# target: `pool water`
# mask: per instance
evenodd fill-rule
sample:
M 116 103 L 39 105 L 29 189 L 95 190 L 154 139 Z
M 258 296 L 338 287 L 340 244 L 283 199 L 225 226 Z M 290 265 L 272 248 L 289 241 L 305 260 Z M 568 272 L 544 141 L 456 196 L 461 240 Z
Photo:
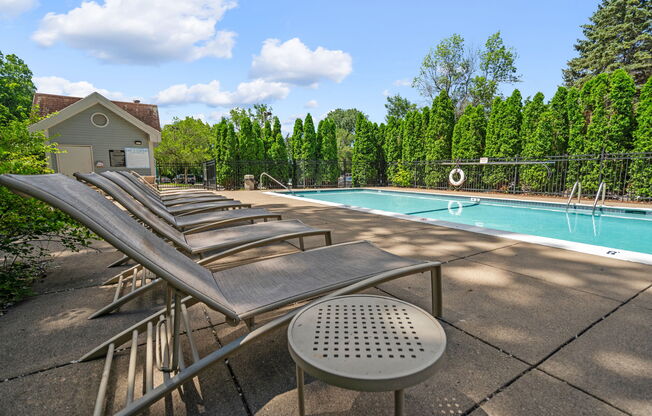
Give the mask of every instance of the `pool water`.
M 410 192 L 357 189 L 351 190 L 315 191 L 293 192 L 293 196 L 349 206 L 406 215 L 421 219 L 443 221 L 488 229 L 549 238 L 641 253 L 652 254 L 652 210 L 607 208 L 602 211 L 598 210 L 593 214 L 590 206 L 572 206 L 567 210 L 565 204 L 510 200 L 506 199 L 462 197 L 437 194 Z

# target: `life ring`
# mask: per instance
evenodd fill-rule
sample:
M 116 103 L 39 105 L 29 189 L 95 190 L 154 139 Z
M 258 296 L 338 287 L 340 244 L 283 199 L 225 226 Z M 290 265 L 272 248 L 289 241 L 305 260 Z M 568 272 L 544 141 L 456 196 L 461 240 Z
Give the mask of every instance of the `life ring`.
M 464 183 L 466 178 L 463 170 L 459 168 L 454 168 L 456 169 L 452 169 L 449 175 L 449 183 L 454 186 L 460 186 Z M 454 179 L 455 174 L 459 174 L 459 179 L 457 180 Z
M 449 200 L 448 205 L 448 212 L 452 215 L 456 216 L 460 216 L 462 214 L 463 206 L 461 202 L 453 200 Z M 454 205 L 456 205 L 456 208 L 453 208 Z

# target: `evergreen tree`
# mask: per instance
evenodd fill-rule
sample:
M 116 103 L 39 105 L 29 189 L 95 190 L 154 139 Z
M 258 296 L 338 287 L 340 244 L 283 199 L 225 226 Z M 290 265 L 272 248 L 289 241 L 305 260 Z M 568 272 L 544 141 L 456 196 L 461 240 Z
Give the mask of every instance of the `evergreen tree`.
M 634 151 L 642 153 L 652 153 L 652 77 L 650 77 L 642 88 L 637 109 L 637 128 L 634 134 Z M 632 179 L 631 193 L 633 196 L 649 198 L 652 197 L 652 164 L 649 159 L 638 159 L 632 166 L 630 171 Z
M 456 160 L 463 159 L 479 159 L 483 154 L 486 129 L 486 119 L 484 109 L 482 105 L 477 106 L 467 106 L 464 113 L 455 125 L 452 140 L 452 159 Z
M 609 95 L 609 102 L 610 106 L 609 117 L 609 127 L 608 140 L 613 152 L 623 152 L 631 150 L 633 143 L 632 136 L 635 125 L 634 106 L 634 99 L 636 92 L 634 81 L 624 69 L 618 69 L 611 74 L 611 87 Z
M 303 124 L 303 139 L 301 151 L 301 159 L 303 160 L 302 169 L 303 179 L 311 182 L 316 179 L 317 167 L 317 153 L 318 149 L 317 136 L 312 117 L 308 112 Z
M 297 161 L 301 160 L 302 156 L 303 130 L 303 122 L 300 118 L 296 118 L 294 126 L 293 133 L 290 140 L 291 154 L 292 160 L 296 162 Z
M 493 104 L 498 104 L 498 108 L 495 113 L 493 107 L 490 117 L 487 133 L 485 151 L 485 156 L 497 158 L 513 157 L 519 155 L 521 151 L 520 130 L 522 122 L 522 107 L 520 90 L 516 89 L 509 98 L 503 102 L 495 100 Z M 489 166 L 485 174 L 485 181 L 492 186 L 505 190 L 515 185 L 511 182 L 514 170 L 509 167 L 493 166 Z
M 227 189 L 231 189 L 237 187 L 239 181 L 236 177 L 237 169 L 237 163 L 240 158 L 238 150 L 239 145 L 233 122 L 226 122 L 225 129 L 226 133 L 223 133 L 222 148 L 220 159 L 216 161 L 216 166 L 217 182 L 219 183 Z
M 581 99 L 580 91 L 575 88 L 569 88 L 566 97 L 566 105 L 569 128 L 568 143 L 567 150 L 569 155 L 579 155 L 584 154 L 585 150 L 586 121 L 584 115 Z
M 272 135 L 274 138 L 275 141 L 278 134 L 282 134 L 281 128 L 281 124 L 279 118 L 275 116 L 273 120 L 274 121 L 273 126 Z
M 319 131 L 323 131 L 321 138 L 321 145 L 320 154 L 324 164 L 321 175 L 321 179 L 324 183 L 331 184 L 335 184 L 339 176 L 338 155 L 336 128 L 335 124 L 332 120 L 327 118 L 323 121 L 323 126 Z M 322 124 L 320 121 L 320 127 Z
M 522 156 L 529 159 L 542 159 L 547 156 L 550 156 L 553 150 L 554 142 L 555 115 L 550 109 L 541 114 L 533 134 L 530 137 L 524 144 Z M 545 187 L 548 177 L 548 171 L 545 166 L 535 165 L 520 167 L 520 184 L 523 190 L 527 192 L 538 191 L 545 191 Z
M 275 136 L 272 130 L 271 124 L 269 120 L 265 120 L 262 136 L 264 148 L 264 155 L 263 160 L 268 160 L 272 158 L 270 152 L 272 146 L 275 141 Z
M 269 155 L 269 159 L 274 162 L 271 175 L 275 178 L 283 182 L 287 182 L 289 178 L 289 163 L 287 149 L 282 134 L 279 129 L 270 148 Z
M 408 113 L 403 124 L 402 141 L 402 158 L 404 162 L 408 162 L 423 161 L 425 158 L 425 150 L 423 138 L 421 137 L 422 113 L 418 111 Z
M 248 117 L 240 119 L 240 128 L 238 141 L 240 150 L 239 154 L 241 162 L 240 165 L 243 170 L 242 174 L 251 174 L 257 177 L 262 172 L 260 162 L 262 146 L 262 140 L 256 136 L 255 126 L 258 126 L 257 130 L 260 131 L 260 128 L 257 123 L 253 123 Z
M 591 79 L 585 83 L 581 93 L 582 104 L 583 104 L 585 116 L 590 121 L 587 126 L 586 134 L 584 144 L 584 153 L 598 156 L 605 152 L 609 153 L 615 150 L 609 141 L 609 123 L 607 101 L 609 96 L 610 86 L 608 74 L 603 73 Z M 582 165 L 581 174 L 582 190 L 596 191 L 602 178 L 602 173 L 600 168 L 601 164 L 597 162 L 587 162 Z
M 407 99 L 403 97 L 398 94 L 387 97 L 387 102 L 384 104 L 387 111 L 387 113 L 385 118 L 387 122 L 392 117 L 400 119 L 404 118 L 409 111 L 413 111 L 417 109 L 416 104 L 412 103 Z
M 634 77 L 636 85 L 642 85 L 652 74 L 652 9 L 650 0 L 603 0 L 598 9 L 590 18 L 590 23 L 582 26 L 585 39 L 579 40 L 575 47 L 579 56 L 568 61 L 568 68 L 564 70 L 564 79 L 568 85 L 581 86 L 593 76 L 621 68 L 628 72 Z
M 567 89 L 561 85 L 557 90 L 549 104 L 548 107 L 552 115 L 552 132 L 553 136 L 552 151 L 551 155 L 561 155 L 565 154 L 568 146 L 569 126 L 567 107 Z
M 451 155 L 451 145 L 453 130 L 455 122 L 455 112 L 453 104 L 445 90 L 442 90 L 438 96 L 433 100 L 433 105 L 429 116 L 428 125 L 425 136 L 426 140 L 426 161 L 431 162 L 441 160 L 450 159 Z M 447 168 L 441 165 L 428 164 L 426 175 L 426 185 L 433 186 L 441 182 L 447 175 Z
M 527 142 L 532 141 L 535 132 L 537 128 L 539 119 L 546 109 L 546 105 L 544 103 L 544 95 L 540 92 L 535 94 L 532 100 L 527 99 L 523 107 L 521 128 L 520 129 L 522 148 L 525 149 Z
M 409 185 L 409 181 L 405 183 L 401 181 L 402 161 L 401 137 L 403 128 L 403 120 L 394 117 L 390 117 L 384 131 L 384 150 L 386 161 L 386 175 L 389 182 L 396 185 L 405 186 Z
M 358 114 L 355 127 L 356 135 L 353 147 L 352 162 L 352 180 L 354 186 L 363 186 L 369 184 L 374 183 L 377 178 L 377 154 L 378 156 L 377 144 L 374 135 L 374 125 L 363 116 Z

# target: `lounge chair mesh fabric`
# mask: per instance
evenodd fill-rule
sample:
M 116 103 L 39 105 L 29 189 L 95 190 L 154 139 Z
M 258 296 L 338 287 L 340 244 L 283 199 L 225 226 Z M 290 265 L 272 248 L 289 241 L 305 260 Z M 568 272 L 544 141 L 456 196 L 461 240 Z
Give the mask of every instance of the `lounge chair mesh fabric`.
M 262 217 L 266 216 L 273 217 L 274 215 L 265 209 L 255 208 L 250 209 L 218 211 L 210 211 L 182 216 L 178 216 L 164 215 L 163 220 L 167 218 L 173 222 L 167 222 L 178 228 L 182 228 L 200 224 L 213 223 L 220 221 L 237 219 L 238 218 L 247 219 L 247 217 Z M 146 214 L 151 219 L 152 211 L 146 208 L 122 188 L 107 178 L 96 173 L 75 173 L 76 177 L 97 187 L 109 195 L 142 221 L 149 222 L 144 217 Z
M 223 250 L 247 243 L 277 236 L 282 235 L 313 231 L 314 229 L 297 220 L 289 220 L 243 225 L 232 228 L 223 228 L 185 235 L 158 217 L 123 191 L 116 185 L 111 192 L 120 197 L 118 201 L 130 212 L 163 237 L 168 238 L 179 248 L 190 254 Z M 77 175 L 81 178 L 85 175 Z
M 153 212 L 170 223 L 174 223 L 174 215 L 199 210 L 218 209 L 222 208 L 237 207 L 244 206 L 238 201 L 221 201 L 198 203 L 189 204 L 178 206 L 167 207 L 151 195 L 147 195 L 122 175 L 109 171 L 101 173 L 101 175 L 111 180 L 122 188 L 141 203 Z
M 65 212 L 104 239 L 116 248 L 177 288 L 210 305 L 227 316 L 236 317 L 235 313 L 221 292 L 211 272 L 179 252 L 160 238 L 135 221 L 111 202 L 85 185 L 60 174 L 44 175 L 0 175 L 0 184 L 4 185 L 40 199 Z
M 207 201 L 212 200 L 226 199 L 225 197 L 217 194 L 210 191 L 198 190 L 197 189 L 177 191 L 173 194 L 166 195 L 156 191 L 149 186 L 143 183 L 131 173 L 123 171 L 115 171 L 126 178 L 141 190 L 148 193 L 164 202 L 164 203 L 171 202 L 176 199 L 182 199 L 184 200 L 192 198 L 202 198 Z

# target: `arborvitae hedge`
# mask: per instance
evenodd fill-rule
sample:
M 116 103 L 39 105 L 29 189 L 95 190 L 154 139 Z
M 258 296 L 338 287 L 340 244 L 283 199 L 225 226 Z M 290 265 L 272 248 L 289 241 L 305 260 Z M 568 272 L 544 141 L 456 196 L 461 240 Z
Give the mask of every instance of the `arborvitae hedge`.
M 456 160 L 461 159 L 475 159 L 479 158 L 483 155 L 487 121 L 483 106 L 479 105 L 477 106 L 467 106 L 463 114 L 455 125 L 452 140 L 452 159 Z
M 637 109 L 637 127 L 634 133 L 634 152 L 652 152 L 652 77 L 650 77 L 642 89 Z M 634 195 L 645 197 L 652 197 L 652 161 L 649 159 L 645 160 L 640 160 L 633 164 L 631 168 L 632 183 L 631 190 Z

